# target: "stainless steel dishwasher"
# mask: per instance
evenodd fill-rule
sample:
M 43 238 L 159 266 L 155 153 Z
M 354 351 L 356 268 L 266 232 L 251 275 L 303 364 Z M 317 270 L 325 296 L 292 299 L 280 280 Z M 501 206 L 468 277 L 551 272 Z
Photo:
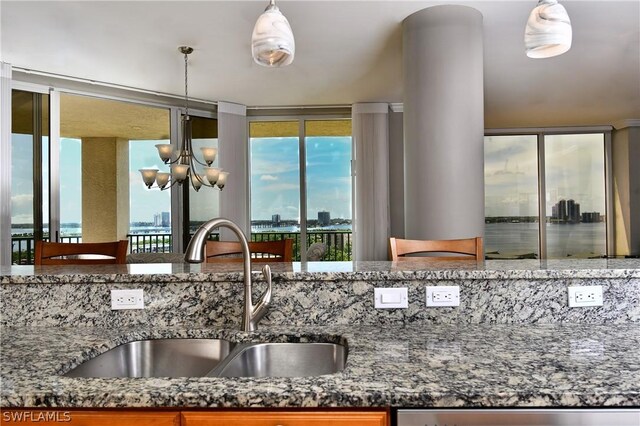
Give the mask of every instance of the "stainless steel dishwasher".
M 640 426 L 640 409 L 604 409 L 458 409 L 397 409 L 397 426 L 551 426 Z

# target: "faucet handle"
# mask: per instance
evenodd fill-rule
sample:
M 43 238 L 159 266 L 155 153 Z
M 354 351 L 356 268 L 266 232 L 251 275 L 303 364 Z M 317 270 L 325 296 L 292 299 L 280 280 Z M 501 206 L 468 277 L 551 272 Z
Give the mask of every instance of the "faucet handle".
M 271 288 L 272 276 L 270 268 L 270 266 L 266 264 L 262 267 L 262 273 L 264 278 L 268 285 L 268 289 L 269 295 L 271 292 Z
M 251 313 L 251 319 L 253 327 L 255 328 L 260 320 L 266 313 L 270 304 L 271 300 L 272 292 L 272 279 L 270 267 L 268 265 L 264 265 L 262 269 L 262 273 L 267 284 L 267 289 L 260 298 L 258 302 L 253 309 Z

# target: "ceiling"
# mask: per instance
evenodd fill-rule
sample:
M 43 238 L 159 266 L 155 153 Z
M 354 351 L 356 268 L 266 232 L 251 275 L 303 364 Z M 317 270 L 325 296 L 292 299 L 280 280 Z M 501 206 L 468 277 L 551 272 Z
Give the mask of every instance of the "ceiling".
M 2 0 L 0 4 L 1 24 L 1 59 L 16 67 L 177 95 L 183 94 L 183 59 L 176 47 L 190 44 L 196 51 L 190 56 L 189 95 L 203 100 L 236 102 L 253 107 L 340 105 L 377 101 L 398 103 L 403 101 L 402 62 L 402 20 L 413 12 L 439 4 L 464 4 L 478 9 L 484 17 L 485 124 L 486 128 L 505 127 L 611 124 L 622 119 L 640 118 L 640 1 L 561 1 L 568 11 L 573 27 L 573 47 L 568 53 L 551 59 L 532 59 L 525 57 L 523 41 L 524 25 L 536 0 L 472 1 L 320 1 L 316 0 L 278 1 L 278 5 L 290 22 L 296 39 L 296 58 L 291 66 L 274 69 L 262 67 L 253 62 L 250 53 L 250 36 L 255 21 L 268 1 L 11 1 Z

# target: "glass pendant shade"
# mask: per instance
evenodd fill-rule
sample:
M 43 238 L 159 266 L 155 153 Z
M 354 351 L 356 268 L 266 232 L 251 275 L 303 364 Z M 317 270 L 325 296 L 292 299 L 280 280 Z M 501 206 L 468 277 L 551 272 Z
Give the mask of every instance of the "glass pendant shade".
M 292 63 L 295 55 L 295 43 L 293 33 L 288 21 L 275 4 L 273 0 L 258 19 L 254 27 L 252 35 L 252 55 L 255 62 L 263 66 L 274 67 L 286 66 Z
M 174 147 L 170 144 L 155 144 L 156 148 L 158 149 L 158 153 L 162 161 L 166 163 L 171 160 L 171 156 L 173 152 Z
M 198 179 L 199 176 L 201 178 L 199 174 L 198 177 L 196 177 L 196 173 L 191 173 L 191 182 L 192 186 L 197 193 L 202 186 L 202 182 Z
M 149 189 L 152 186 L 156 179 L 156 176 L 158 172 L 158 169 L 145 168 L 141 169 L 138 170 L 141 174 L 144 183 Z
M 220 172 L 217 182 L 217 186 L 221 189 L 223 189 L 226 183 L 227 178 L 229 174 L 228 172 Z
M 219 176 L 220 172 L 219 168 L 206 167 L 204 168 L 206 176 L 206 177 L 209 182 L 211 185 L 215 185 L 217 183 Z
M 566 52 L 570 49 L 572 41 L 572 29 L 569 17 L 564 7 L 555 0 L 539 0 L 538 5 L 534 8 L 529 17 L 525 31 L 525 44 L 527 56 L 531 58 L 547 58 L 559 55 Z
M 156 182 L 159 188 L 163 188 L 168 184 L 170 176 L 170 173 L 162 172 L 158 172 L 156 176 Z
M 203 147 L 201 148 L 200 148 L 204 159 L 207 164 L 207 165 L 211 165 L 215 160 L 217 154 L 217 150 L 216 148 L 208 147 Z
M 171 167 L 171 171 L 173 178 L 180 182 L 184 181 L 186 179 L 188 170 L 189 170 L 189 165 L 183 164 L 173 164 Z

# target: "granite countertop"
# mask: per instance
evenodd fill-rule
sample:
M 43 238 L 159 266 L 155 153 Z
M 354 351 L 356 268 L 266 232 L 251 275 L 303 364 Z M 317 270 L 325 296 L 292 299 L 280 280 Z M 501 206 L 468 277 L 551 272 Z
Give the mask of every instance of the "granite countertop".
M 402 326 L 398 325 L 284 328 L 265 328 L 250 334 L 228 329 L 143 328 L 41 327 L 9 327 L 2 330 L 0 365 L 2 384 L 0 406 L 7 407 L 353 407 L 541 407 L 640 406 L 640 327 L 633 323 L 609 325 L 493 325 L 483 324 Z M 162 337 L 220 337 L 235 341 L 326 341 L 347 343 L 349 353 L 346 368 L 341 373 L 305 378 L 69 378 L 59 375 L 80 362 L 119 344 L 138 339 Z
M 449 279 L 504 279 L 595 278 L 640 278 L 640 259 L 580 259 L 576 260 L 494 260 L 478 262 L 474 261 L 405 261 L 399 262 L 379 261 L 270 263 L 274 277 L 302 281 L 332 281 L 365 279 L 400 280 Z M 155 263 L 149 264 L 49 266 L 0 266 L 0 284 L 16 284 L 82 282 L 104 283 L 113 282 L 179 282 L 183 281 L 196 282 L 242 281 L 242 267 L 240 263 L 199 264 L 177 263 L 170 264 Z M 252 264 L 252 271 L 258 278 L 261 263 Z

